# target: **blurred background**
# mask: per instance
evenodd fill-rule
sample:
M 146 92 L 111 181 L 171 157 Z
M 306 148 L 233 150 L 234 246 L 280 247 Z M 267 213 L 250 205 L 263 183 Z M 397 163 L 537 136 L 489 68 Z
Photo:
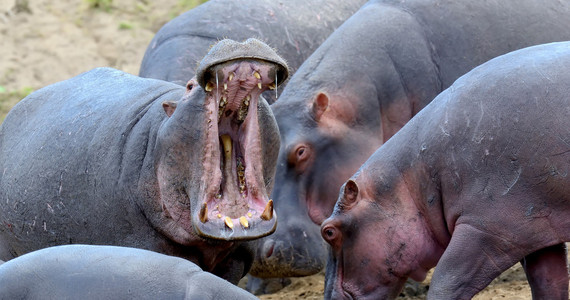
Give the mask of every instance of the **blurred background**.
M 163 0 L 159 1 L 141 0 L 56 0 L 0 0 L 0 122 L 14 104 L 33 91 L 50 84 L 70 78 L 95 67 L 107 66 L 115 68 L 137 75 L 145 50 L 156 32 L 167 22 L 184 12 L 207 0 Z

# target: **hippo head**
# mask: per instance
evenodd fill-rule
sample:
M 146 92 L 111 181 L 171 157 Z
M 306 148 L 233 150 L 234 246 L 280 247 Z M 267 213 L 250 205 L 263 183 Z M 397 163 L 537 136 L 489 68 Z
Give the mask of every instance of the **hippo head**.
M 319 90 L 313 87 L 324 85 L 309 76 L 298 76 L 309 72 L 300 69 L 291 79 L 280 98 L 271 106 L 279 126 L 281 141 L 275 178 L 276 185 L 272 194 L 280 219 L 276 232 L 259 243 L 256 259 L 250 273 L 259 277 L 288 276 L 305 276 L 317 273 L 325 267 L 327 252 L 326 243 L 322 240 L 319 226 L 332 212 L 340 187 L 358 168 L 381 143 L 378 135 L 366 130 L 360 130 L 365 126 L 373 126 L 372 122 L 364 122 L 360 119 L 361 111 L 375 112 L 376 107 L 360 107 L 359 95 L 354 90 L 367 90 L 356 81 L 339 87 L 327 86 Z M 363 123 L 356 128 L 352 125 Z
M 273 208 L 273 201 L 268 198 L 272 188 L 279 143 L 278 130 L 269 106 L 260 95 L 267 89 L 274 89 L 288 77 L 287 63 L 267 45 L 253 38 L 241 43 L 230 40 L 223 40 L 214 45 L 198 66 L 197 79 L 188 83 L 185 98 L 178 102 L 164 102 L 163 106 L 169 118 L 162 135 L 162 148 L 167 148 L 159 165 L 158 172 L 166 194 L 165 198 L 182 198 L 173 194 L 184 194 L 183 200 L 165 201 L 163 205 L 173 219 L 180 219 L 184 229 L 192 231 L 204 238 L 222 240 L 246 240 L 258 238 L 272 233 L 276 226 L 276 215 Z M 180 173 L 172 170 L 181 167 L 175 158 L 168 159 L 172 157 L 185 157 L 189 162 Z M 184 147 L 173 147 L 181 141 L 188 146 Z M 191 132 L 174 138 L 176 132 Z M 187 153 L 189 147 L 194 153 Z M 177 127 L 186 127 L 178 131 Z
M 425 279 L 428 270 L 436 264 L 431 258 L 435 256 L 431 249 L 435 249 L 424 218 L 413 201 L 414 194 L 408 188 L 404 179 L 395 168 L 362 169 L 343 185 L 332 215 L 321 225 L 321 235 L 331 247 L 331 253 L 327 266 L 325 286 L 325 299 L 394 299 L 398 296 L 408 277 L 420 282 Z

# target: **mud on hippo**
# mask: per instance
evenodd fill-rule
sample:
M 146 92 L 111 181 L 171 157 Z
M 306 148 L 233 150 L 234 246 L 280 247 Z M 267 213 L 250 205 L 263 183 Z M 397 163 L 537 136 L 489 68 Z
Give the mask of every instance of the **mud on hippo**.
M 277 102 L 271 105 L 280 129 L 281 143 L 276 175 L 276 185 L 272 195 L 276 209 L 282 217 L 275 233 L 267 237 L 257 250 L 256 265 L 264 266 L 259 273 L 278 270 L 301 273 L 299 267 L 308 275 L 323 266 L 327 251 L 322 242 L 318 225 L 331 214 L 341 186 L 379 146 L 385 142 L 444 89 L 448 87 L 460 76 L 488 60 L 511 51 L 533 45 L 556 41 L 570 40 L 570 2 L 525 0 L 521 1 L 487 1 L 375 0 L 366 4 L 333 33 L 303 64 L 292 77 Z
M 470 299 L 505 270 L 520 261 L 526 273 L 534 299 L 568 299 L 569 280 L 565 242 L 570 242 L 570 87 L 570 41 L 530 47 L 501 56 L 478 67 L 459 79 L 417 115 L 374 154 L 343 187 L 333 213 L 322 225 L 322 236 L 332 247 L 333 258 L 327 266 L 325 299 L 395 299 L 407 277 L 422 281 L 430 268 L 435 267 L 428 294 L 428 299 Z
M 238 281 L 249 269 L 253 256 L 250 245 L 239 241 L 252 240 L 273 233 L 276 225 L 276 216 L 268 196 L 272 188 L 279 139 L 277 126 L 268 105 L 260 95 L 264 90 L 275 87 L 288 76 L 287 64 L 270 47 L 254 38 L 241 43 L 224 40 L 215 45 L 201 63 L 197 82 L 192 80 L 184 87 L 158 80 L 140 78 L 109 68 L 96 69 L 71 79 L 44 88 L 30 95 L 14 107 L 0 128 L 0 220 L 0 259 L 5 260 L 48 246 L 76 243 L 117 245 L 141 248 L 189 259 L 205 270 L 234 282 Z

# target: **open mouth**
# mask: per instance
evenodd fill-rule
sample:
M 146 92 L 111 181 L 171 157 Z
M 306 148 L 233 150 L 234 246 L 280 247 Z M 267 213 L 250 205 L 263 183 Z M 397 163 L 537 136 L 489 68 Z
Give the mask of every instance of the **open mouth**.
M 204 88 L 207 94 L 206 109 L 209 114 L 204 166 L 205 173 L 202 178 L 202 199 L 194 222 L 195 228 L 199 235 L 210 238 L 226 240 L 247 239 L 257 238 L 270 234 L 275 230 L 276 218 L 272 200 L 268 199 L 268 195 L 263 174 L 263 162 L 262 139 L 258 119 L 258 107 L 261 93 L 268 89 L 275 89 L 278 83 L 277 78 L 280 66 L 266 61 L 255 59 L 240 59 L 221 63 L 210 68 L 204 78 Z

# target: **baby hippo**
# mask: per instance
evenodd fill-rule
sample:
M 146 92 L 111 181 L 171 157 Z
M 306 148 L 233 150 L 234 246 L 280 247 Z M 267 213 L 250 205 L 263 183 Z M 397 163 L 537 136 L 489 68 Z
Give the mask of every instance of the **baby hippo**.
M 258 299 L 246 291 L 210 273 L 202 271 L 197 265 L 184 259 L 140 249 L 126 247 L 81 245 L 76 244 L 47 248 L 26 254 L 0 265 L 0 299 L 201 299 Z
M 459 79 L 432 102 L 371 156 L 355 175 L 344 184 L 332 215 L 321 226 L 322 237 L 332 246 L 332 256 L 327 267 L 325 299 L 395 299 L 408 277 L 421 282 L 430 268 L 435 268 L 427 299 L 470 299 L 504 271 L 519 261 L 523 265 L 534 299 L 568 299 L 569 280 L 565 242 L 570 242 L 570 71 L 570 41 L 530 47 L 498 57 L 476 68 Z

